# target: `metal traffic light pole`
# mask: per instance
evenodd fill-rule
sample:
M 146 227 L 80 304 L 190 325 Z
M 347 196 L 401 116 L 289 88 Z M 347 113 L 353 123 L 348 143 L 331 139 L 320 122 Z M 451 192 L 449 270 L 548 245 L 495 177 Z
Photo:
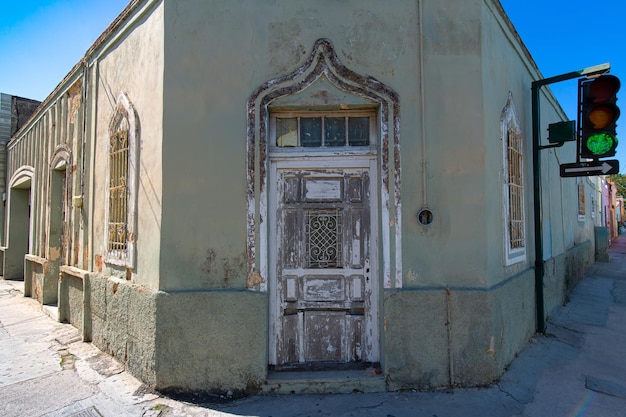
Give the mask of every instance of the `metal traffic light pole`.
M 544 300 L 544 290 L 543 292 L 544 278 L 543 240 L 542 213 L 541 169 L 540 152 L 542 149 L 558 147 L 563 145 L 563 143 L 541 146 L 540 115 L 540 104 L 539 95 L 541 87 L 551 84 L 585 76 L 600 74 L 604 73 L 610 70 L 610 64 L 607 63 L 544 79 L 533 81 L 531 86 L 532 122 L 533 166 L 534 217 L 535 263 L 535 285 L 536 307 L 536 331 L 540 333 L 545 333 L 546 327 L 545 321 Z

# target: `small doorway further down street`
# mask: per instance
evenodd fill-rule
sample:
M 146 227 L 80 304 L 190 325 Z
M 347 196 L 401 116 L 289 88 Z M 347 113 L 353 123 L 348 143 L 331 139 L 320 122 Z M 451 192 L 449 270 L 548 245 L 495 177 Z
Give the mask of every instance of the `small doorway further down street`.
M 25 257 L 29 252 L 31 232 L 31 196 L 32 176 L 30 172 L 24 171 L 15 175 L 8 188 L 9 193 L 8 198 L 7 211 L 6 238 L 4 256 L 4 278 L 12 280 L 24 280 L 24 263 Z

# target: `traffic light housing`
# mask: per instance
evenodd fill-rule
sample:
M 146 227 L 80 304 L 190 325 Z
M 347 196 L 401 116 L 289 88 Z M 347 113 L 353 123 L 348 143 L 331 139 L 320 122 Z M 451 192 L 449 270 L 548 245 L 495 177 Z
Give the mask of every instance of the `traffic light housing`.
M 602 75 L 596 78 L 580 80 L 579 85 L 579 136 L 580 140 L 579 147 L 579 154 L 580 158 L 596 159 L 614 156 L 618 141 L 616 135 L 616 122 L 620 114 L 619 108 L 616 104 L 618 92 L 620 88 L 620 80 L 612 75 Z

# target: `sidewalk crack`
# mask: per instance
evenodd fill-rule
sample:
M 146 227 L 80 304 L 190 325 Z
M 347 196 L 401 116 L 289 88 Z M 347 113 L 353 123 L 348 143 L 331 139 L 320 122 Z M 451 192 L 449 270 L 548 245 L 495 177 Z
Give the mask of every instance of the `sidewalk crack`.
M 525 407 L 526 404 L 524 402 L 517 398 L 511 393 L 502 388 L 500 384 L 495 384 L 499 391 L 506 395 L 508 397 L 509 397 L 519 404 Z

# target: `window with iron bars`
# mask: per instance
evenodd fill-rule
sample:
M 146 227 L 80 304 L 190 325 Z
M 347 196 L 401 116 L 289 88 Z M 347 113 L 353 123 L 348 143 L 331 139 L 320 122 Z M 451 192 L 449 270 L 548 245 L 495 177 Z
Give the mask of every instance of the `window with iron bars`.
M 507 134 L 507 168 L 508 206 L 508 216 L 509 244 L 511 249 L 519 249 L 525 246 L 524 214 L 523 205 L 524 200 L 523 191 L 523 177 L 522 138 L 520 133 L 515 129 L 509 128 Z
M 128 129 L 123 127 L 110 136 L 109 161 L 109 190 L 108 225 L 108 253 L 116 255 L 119 259 L 127 251 L 128 233 L 127 225 L 128 217 L 128 156 L 129 152 Z
M 585 189 L 584 184 L 582 181 L 578 183 L 578 215 L 583 216 L 583 218 L 586 213 L 585 206 Z
M 121 92 L 117 99 L 117 108 L 109 125 L 108 134 L 108 153 L 107 170 L 108 186 L 106 190 L 107 194 L 105 198 L 106 210 L 105 231 L 106 263 L 126 267 L 127 279 L 133 279 L 127 272 L 135 268 L 136 222 L 137 204 L 139 141 L 139 125 L 136 111 L 125 92 Z
M 512 92 L 509 92 L 508 100 L 501 114 L 501 135 L 503 155 L 503 190 L 504 264 L 508 266 L 526 260 L 526 235 L 524 169 L 524 139 L 516 113 Z

